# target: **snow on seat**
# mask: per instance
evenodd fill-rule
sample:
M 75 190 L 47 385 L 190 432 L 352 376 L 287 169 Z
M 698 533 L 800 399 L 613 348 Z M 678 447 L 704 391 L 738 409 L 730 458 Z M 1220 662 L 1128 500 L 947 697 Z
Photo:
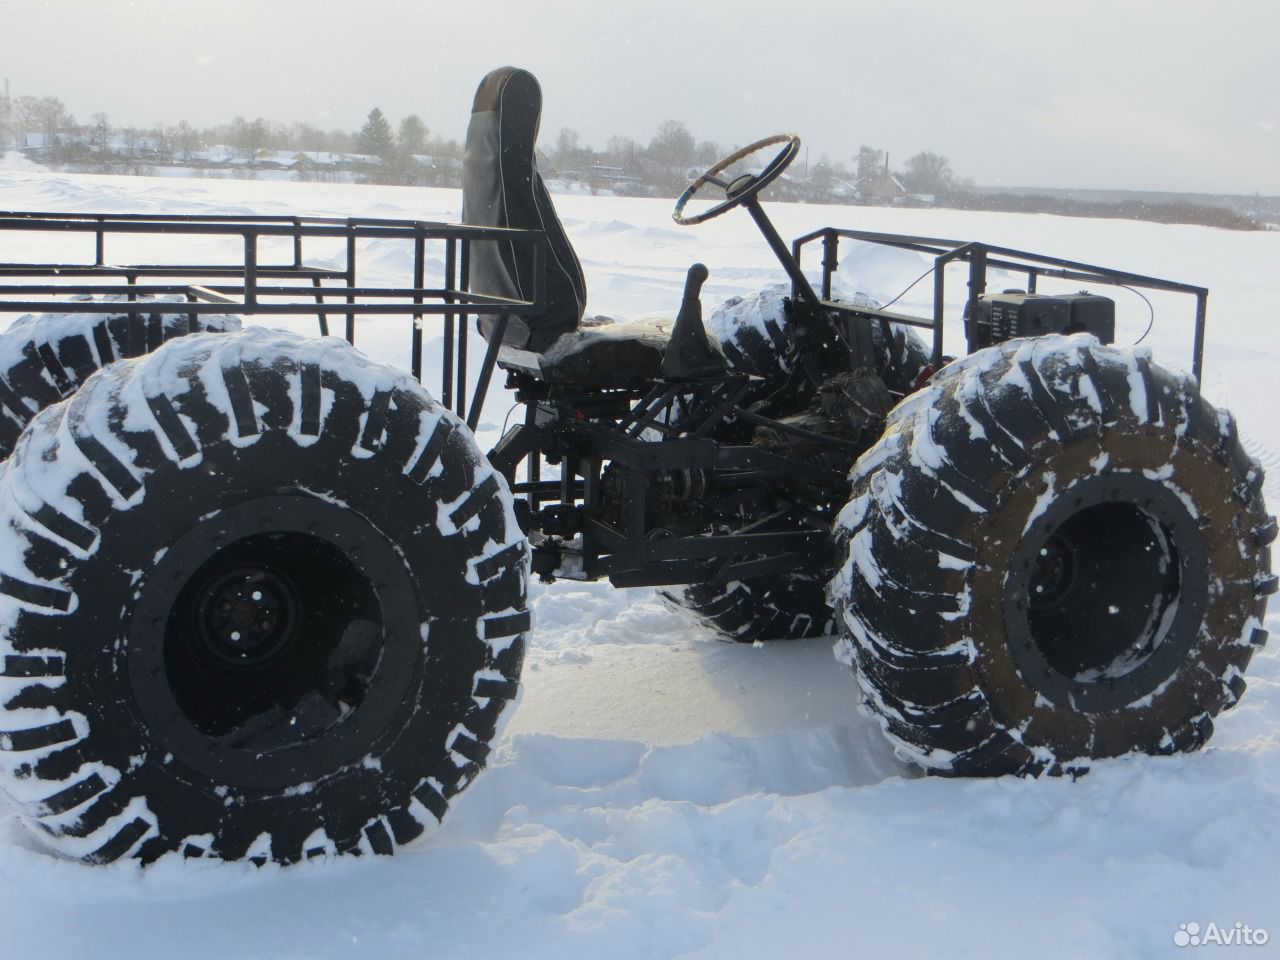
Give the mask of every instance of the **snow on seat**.
M 676 320 L 671 316 L 651 315 L 621 322 L 602 317 L 585 318 L 574 331 L 562 334 L 543 351 L 537 352 L 504 345 L 499 354 L 500 366 L 530 374 L 549 383 L 589 389 L 633 386 L 661 376 L 662 360 Z

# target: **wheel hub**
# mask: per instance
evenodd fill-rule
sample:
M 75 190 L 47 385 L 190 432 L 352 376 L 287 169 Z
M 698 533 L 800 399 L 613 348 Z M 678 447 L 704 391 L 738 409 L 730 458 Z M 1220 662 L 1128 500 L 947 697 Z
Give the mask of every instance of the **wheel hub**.
M 298 612 L 298 592 L 288 577 L 270 568 L 251 564 L 241 564 L 215 577 L 201 591 L 196 601 L 197 636 L 207 654 L 221 663 L 235 667 L 252 668 L 261 666 L 273 660 L 293 638 L 296 629 Z
M 1078 562 L 1075 546 L 1058 534 L 1049 538 L 1034 560 L 1031 573 L 1029 604 L 1032 610 L 1051 609 L 1061 604 L 1070 594 L 1076 582 Z

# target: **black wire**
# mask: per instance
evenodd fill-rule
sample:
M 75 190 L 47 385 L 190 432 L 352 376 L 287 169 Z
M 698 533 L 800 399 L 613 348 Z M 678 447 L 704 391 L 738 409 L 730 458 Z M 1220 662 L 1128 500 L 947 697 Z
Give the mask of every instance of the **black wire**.
M 936 262 L 891 300 L 875 309 L 886 310 L 897 302 L 919 283 L 936 270 Z M 892 340 L 892 329 L 891 332 L 891 341 L 885 346 L 889 356 L 889 360 L 879 372 L 881 376 L 892 366 L 895 350 L 895 346 Z
M 886 310 L 904 296 L 920 282 L 933 273 L 936 268 L 936 263 L 927 270 L 898 294 L 893 299 L 882 305 L 877 309 Z
M 1149 310 L 1149 319 L 1148 324 L 1142 335 L 1135 341 L 1133 345 L 1138 345 L 1142 343 L 1153 329 L 1154 321 L 1154 307 L 1150 300 L 1138 290 L 1127 285 L 1119 284 L 1123 289 L 1128 290 L 1136 295 L 1145 302 Z

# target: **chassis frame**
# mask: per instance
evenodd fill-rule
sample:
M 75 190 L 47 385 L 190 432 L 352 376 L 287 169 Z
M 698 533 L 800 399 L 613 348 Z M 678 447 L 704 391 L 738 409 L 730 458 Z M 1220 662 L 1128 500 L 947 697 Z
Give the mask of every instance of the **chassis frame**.
M 152 313 L 235 314 L 250 317 L 315 316 L 322 336 L 330 334 L 330 317 L 342 317 L 344 338 L 355 345 L 358 316 L 409 320 L 410 370 L 424 379 L 424 325 L 428 316 L 441 318 L 442 353 L 438 379 L 426 385 L 475 430 L 496 370 L 503 367 L 525 418 L 503 434 L 489 457 L 510 482 L 522 525 L 533 541 L 534 571 L 546 578 L 609 579 L 617 586 L 717 583 L 796 570 L 829 571 L 834 563 L 832 524 L 844 501 L 847 470 L 869 444 L 812 432 L 750 404 L 752 378 L 730 372 L 688 381 L 657 379 L 639 387 L 579 390 L 550 385 L 509 357 L 501 346 L 507 319 L 543 310 L 547 240 L 541 232 L 408 220 L 282 216 L 265 217 L 0 212 L 0 252 L 35 234 L 82 235 L 87 249 L 80 261 L 25 262 L 0 256 L 0 314 L 45 313 L 125 314 L 138 326 Z M 1195 298 L 1192 370 L 1198 379 L 1202 373 L 1208 290 L 1204 288 L 982 243 L 826 227 L 785 244 L 754 196 L 743 203 L 791 280 L 791 326 L 800 374 L 815 389 L 823 377 L 869 365 L 873 324 L 879 324 L 890 343 L 890 323 L 930 330 L 933 369 L 945 362 L 946 266 L 967 264 L 966 317 L 985 291 L 991 269 L 1022 273 L 1032 294 L 1043 277 L 1179 293 Z M 867 242 L 933 257 L 933 311 L 928 318 L 836 302 L 831 291 L 843 241 Z M 498 240 L 531 245 L 535 264 L 533 293 L 524 301 L 469 289 L 471 245 Z M 226 237 L 226 261 L 117 262 L 114 251 L 132 239 L 161 238 L 179 254 L 184 239 Z M 412 246 L 411 275 L 402 286 L 369 285 L 359 282 L 361 244 L 375 241 L 401 242 Z M 766 427 L 824 448 L 830 457 L 822 464 L 720 436 L 734 422 Z M 500 318 L 475 372 L 471 363 L 470 320 L 487 314 Z M 821 272 L 817 291 L 801 268 L 807 251 L 820 245 Z M 157 310 L 157 297 L 178 298 L 181 308 Z M 685 305 L 698 299 L 691 269 Z M 976 349 L 971 331 L 965 350 Z

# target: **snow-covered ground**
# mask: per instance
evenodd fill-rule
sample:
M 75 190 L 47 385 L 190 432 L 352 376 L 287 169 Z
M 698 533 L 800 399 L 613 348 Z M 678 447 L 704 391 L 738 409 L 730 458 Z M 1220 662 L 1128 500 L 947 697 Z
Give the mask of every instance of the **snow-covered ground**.
M 16 958 L 385 957 L 1155 957 L 1173 954 L 1180 925 L 1266 928 L 1273 945 L 1237 948 L 1261 954 L 1280 946 L 1280 644 L 1255 659 L 1245 701 L 1219 722 L 1211 750 L 1173 759 L 1132 758 L 1103 764 L 1083 780 L 954 781 L 922 778 L 894 758 L 875 726 L 854 710 L 855 686 L 823 640 L 739 648 L 715 642 L 661 605 L 651 591 L 563 583 L 534 589 L 535 631 L 526 667 L 524 696 L 495 759 L 430 841 L 395 858 L 308 863 L 291 869 L 188 862 L 92 869 L 37 853 L 15 817 L 0 815 L 0 956 Z M 829 224 L 989 241 L 1206 285 L 1212 290 L 1204 391 L 1237 414 L 1248 449 L 1271 470 L 1266 492 L 1280 504 L 1280 419 L 1273 414 L 1280 308 L 1280 234 L 1042 216 L 780 205 L 769 209 L 784 237 Z M 688 264 L 707 263 L 706 306 L 784 279 L 746 215 L 738 212 L 692 230 L 671 224 L 668 201 L 560 196 L 558 206 L 587 273 L 591 312 L 623 317 L 676 308 Z M 70 176 L 0 165 L 0 209 L 349 215 L 456 220 L 461 201 L 456 191 L 295 183 Z M 849 250 L 841 267 L 842 286 L 887 301 L 927 268 L 915 254 Z M 1157 296 L 1154 329 L 1146 341 L 1164 364 L 1190 364 L 1192 305 Z M 402 322 L 361 320 L 357 344 L 376 357 L 403 364 L 410 334 Z M 89 255 L 73 241 L 0 236 L 0 261 Z M 365 279 L 400 279 L 410 260 L 407 246 L 362 250 Z M 1120 342 L 1137 340 L 1149 321 L 1141 299 L 1118 291 Z M 511 401 L 493 395 L 480 430 L 482 443 L 495 440 Z M 897 308 L 923 310 L 929 286 L 921 283 Z M 964 277 L 948 278 L 959 300 Z

